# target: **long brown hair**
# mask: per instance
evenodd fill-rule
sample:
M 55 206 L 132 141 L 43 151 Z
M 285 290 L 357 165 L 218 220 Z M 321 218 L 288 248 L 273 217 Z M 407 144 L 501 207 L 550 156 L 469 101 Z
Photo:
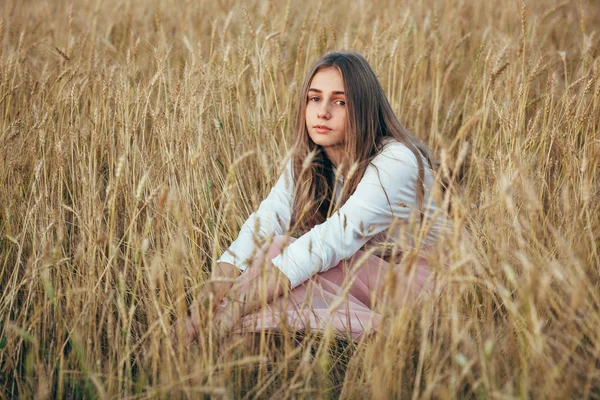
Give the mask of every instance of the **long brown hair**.
M 355 190 L 369 164 L 382 149 L 386 138 L 397 140 L 407 146 L 415 155 L 418 165 L 418 177 L 416 188 L 417 203 L 421 209 L 424 197 L 424 167 L 421 155 L 429 162 L 429 168 L 433 167 L 430 152 L 400 122 L 395 115 L 374 72 L 364 57 L 355 52 L 331 52 L 319 59 L 307 74 L 301 89 L 295 129 L 296 135 L 293 158 L 294 194 L 291 223 L 292 234 L 300 235 L 326 220 L 333 212 L 343 205 Z M 337 68 L 342 75 L 347 109 L 346 138 L 344 146 L 348 163 L 337 167 L 345 178 L 340 201 L 333 205 L 334 176 L 331 163 L 322 147 L 314 143 L 310 138 L 306 125 L 307 94 L 312 80 L 316 73 L 325 68 Z

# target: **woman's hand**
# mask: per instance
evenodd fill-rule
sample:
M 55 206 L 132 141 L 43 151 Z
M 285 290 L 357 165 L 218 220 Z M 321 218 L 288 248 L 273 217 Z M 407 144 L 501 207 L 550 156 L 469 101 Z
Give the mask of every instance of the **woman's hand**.
M 188 346 L 197 338 L 197 330 L 194 326 L 191 318 L 183 318 L 175 321 L 170 328 L 170 337 L 171 341 L 176 348 L 179 342 L 180 340 L 186 348 Z
M 215 316 L 215 313 L 226 294 L 228 293 L 233 285 L 233 281 L 211 281 L 206 282 L 206 283 L 196 302 L 190 306 L 190 316 L 189 320 L 191 325 L 194 339 L 195 339 L 200 329 L 201 323 L 208 321 L 209 315 Z
M 213 321 L 220 334 L 228 334 L 233 330 L 236 324 L 240 323 L 243 317 L 254 312 L 274 299 L 286 292 L 290 290 L 291 286 L 289 280 L 278 268 L 274 267 L 270 259 L 255 261 L 237 280 L 217 309 L 216 314 Z
M 227 301 L 224 301 L 225 304 L 221 304 L 217 309 L 213 317 L 213 325 L 217 334 L 221 335 L 225 335 L 229 334 L 240 320 L 240 318 L 234 315 L 235 313 L 234 309 L 231 307 Z
M 177 341 L 177 331 L 181 332 L 184 346 L 189 346 L 193 341 L 197 339 L 201 324 L 208 320 L 209 314 L 213 315 L 216 309 L 222 300 L 232 287 L 235 280 L 240 274 L 240 270 L 231 264 L 225 263 L 218 263 L 212 273 L 210 278 L 205 284 L 201 292 L 194 303 L 190 307 L 190 317 L 181 319 L 175 322 L 171 328 L 171 339 L 175 344 Z
M 191 316 L 184 325 L 185 330 L 188 334 L 186 345 L 188 345 L 197 338 L 201 324 L 209 323 L 209 312 L 213 317 L 213 326 L 219 335 L 226 334 L 230 332 L 242 317 L 257 310 L 260 306 L 268 303 L 275 298 L 290 290 L 291 286 L 288 278 L 278 269 L 273 266 L 270 259 L 255 261 L 245 272 L 242 279 L 237 279 L 234 284 L 231 279 L 228 286 L 214 284 L 211 289 L 209 282 L 199 298 L 200 302 L 192 305 Z M 228 281 L 223 279 L 215 279 L 213 283 Z M 225 302 L 221 300 L 226 296 Z

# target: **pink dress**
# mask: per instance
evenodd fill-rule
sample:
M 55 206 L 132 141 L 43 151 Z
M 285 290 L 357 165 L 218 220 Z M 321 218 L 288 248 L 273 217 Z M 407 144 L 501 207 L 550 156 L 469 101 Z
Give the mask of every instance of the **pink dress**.
M 422 205 L 418 204 L 415 189 L 418 181 L 419 171 L 416 155 L 402 143 L 390 140 L 370 163 L 353 193 L 326 221 L 315 226 L 292 243 L 282 252 L 284 234 L 291 220 L 294 191 L 293 166 L 291 159 L 275 185 L 256 211 L 244 222 L 238 236 L 217 261 L 231 264 L 244 271 L 239 283 L 255 278 L 265 257 L 289 279 L 292 289 L 289 296 L 275 299 L 261 311 L 243 318 L 241 329 L 252 330 L 269 329 L 273 330 L 314 328 L 323 329 L 330 323 L 338 331 L 347 333 L 356 338 L 366 333 L 382 329 L 382 306 L 402 307 L 408 301 L 417 300 L 430 274 L 426 259 L 419 259 L 408 274 L 403 263 L 389 263 L 374 255 L 365 259 L 364 248 L 381 253 L 389 250 L 388 244 L 405 251 L 415 247 L 414 236 L 404 228 L 409 227 L 418 210 L 432 220 L 431 228 L 421 239 L 420 248 L 433 246 L 444 230 L 443 213 L 430 196 L 434 181 L 432 172 L 425 167 L 424 180 L 426 188 Z M 274 244 L 255 253 L 255 243 L 276 234 Z M 340 199 L 344 178 L 339 176 L 334 187 L 336 199 Z M 388 294 L 387 286 L 396 287 L 395 294 Z M 247 266 L 247 260 L 254 260 L 251 266 Z
M 263 329 L 278 331 L 289 329 L 296 330 L 316 329 L 324 331 L 329 323 L 338 333 L 350 335 L 354 340 L 380 330 L 382 323 L 381 308 L 385 306 L 400 308 L 404 304 L 418 299 L 419 294 L 430 292 L 429 269 L 425 258 L 420 258 L 412 271 L 408 275 L 403 272 L 403 263 L 391 264 L 376 256 L 372 255 L 358 264 L 365 253 L 361 250 L 349 259 L 342 262 L 325 272 L 317 274 L 307 281 L 291 290 L 287 297 L 281 296 L 275 299 L 260 311 L 244 317 L 235 332 L 257 332 Z M 263 247 L 256 256 L 259 263 L 265 255 L 271 259 L 280 254 L 281 239 L 276 239 L 268 251 Z M 384 283 L 392 279 L 396 280 L 395 296 L 384 293 Z M 258 270 L 249 268 L 243 273 L 256 275 Z M 250 279 L 254 276 L 241 276 L 237 279 Z M 227 307 L 225 300 L 221 306 Z M 291 243 L 296 239 L 290 238 Z

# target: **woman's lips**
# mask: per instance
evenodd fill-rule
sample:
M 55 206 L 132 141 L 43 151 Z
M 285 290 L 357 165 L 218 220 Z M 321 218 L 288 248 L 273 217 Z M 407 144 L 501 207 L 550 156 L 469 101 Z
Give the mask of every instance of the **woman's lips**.
M 313 128 L 316 132 L 321 134 L 325 134 L 331 131 L 332 129 L 326 126 L 322 125 L 317 125 L 313 126 Z

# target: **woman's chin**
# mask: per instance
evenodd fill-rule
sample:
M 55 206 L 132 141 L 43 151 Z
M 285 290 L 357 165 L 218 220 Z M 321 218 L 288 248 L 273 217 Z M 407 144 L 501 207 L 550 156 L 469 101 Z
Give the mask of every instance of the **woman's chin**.
M 339 141 L 335 140 L 332 138 L 328 138 L 324 135 L 321 137 L 311 137 L 312 141 L 317 145 L 324 147 L 330 147 L 335 146 L 341 144 Z

